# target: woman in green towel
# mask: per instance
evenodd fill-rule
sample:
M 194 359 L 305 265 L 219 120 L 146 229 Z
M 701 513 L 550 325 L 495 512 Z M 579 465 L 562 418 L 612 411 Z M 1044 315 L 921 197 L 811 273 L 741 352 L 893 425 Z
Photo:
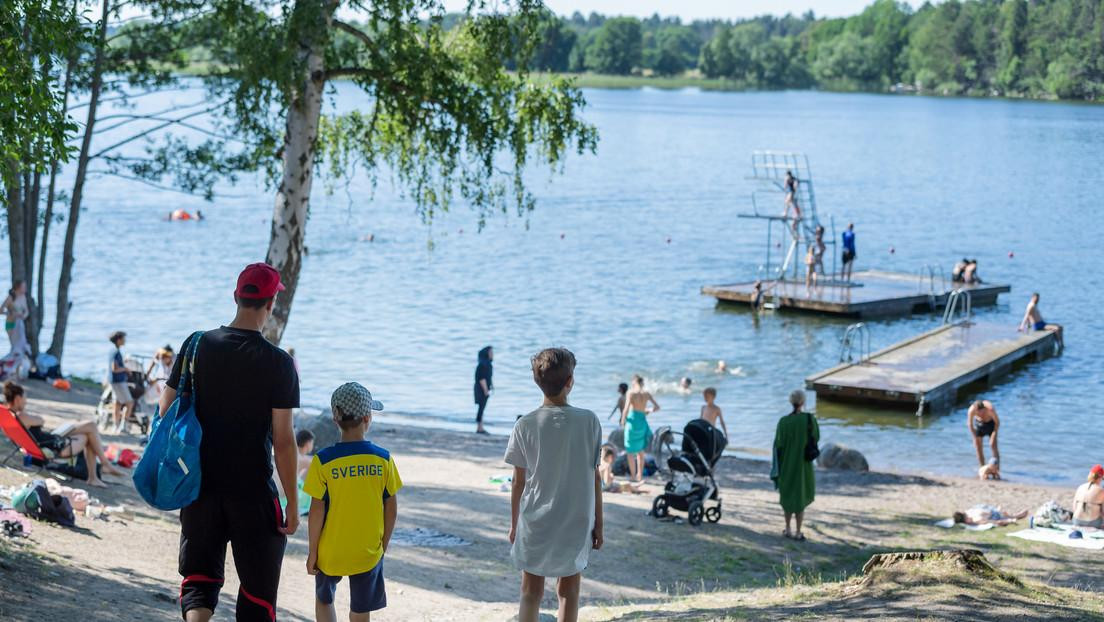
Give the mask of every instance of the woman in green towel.
M 647 419 L 647 414 L 659 411 L 660 407 L 651 394 L 644 389 L 644 379 L 639 375 L 633 375 L 632 386 L 625 397 L 621 420 L 621 424 L 624 428 L 624 441 L 632 483 L 640 483 L 643 479 L 644 451 L 651 436 L 651 432 Z M 649 403 L 653 406 L 649 411 L 648 407 Z
M 813 464 L 805 459 L 805 448 L 810 437 L 819 442 L 819 427 L 815 417 L 810 413 L 804 412 L 805 394 L 803 390 L 795 390 L 790 394 L 791 413 L 782 417 L 777 424 L 774 445 L 772 471 L 771 475 L 780 494 L 780 503 L 784 512 L 786 527 L 783 533 L 785 537 L 801 541 L 805 540 L 802 530 L 805 509 L 815 498 L 815 480 Z M 796 532 L 790 531 L 791 520 L 796 514 Z

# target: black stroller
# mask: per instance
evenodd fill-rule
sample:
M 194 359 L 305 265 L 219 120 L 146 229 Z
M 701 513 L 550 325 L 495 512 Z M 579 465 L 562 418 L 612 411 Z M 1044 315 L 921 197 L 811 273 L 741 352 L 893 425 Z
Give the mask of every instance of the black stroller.
M 681 452 L 675 453 L 668 448 L 666 465 L 669 469 L 669 480 L 665 487 L 665 492 L 654 499 L 651 514 L 657 518 L 667 517 L 671 509 L 687 512 L 689 524 L 698 526 L 704 519 L 716 524 L 722 516 L 721 501 L 713 474 L 714 467 L 722 454 L 727 442 L 723 433 L 703 419 L 694 419 L 683 428 Z M 676 435 L 668 430 L 656 434 L 657 441 L 669 445 Z M 715 501 L 716 505 L 705 508 L 706 501 Z

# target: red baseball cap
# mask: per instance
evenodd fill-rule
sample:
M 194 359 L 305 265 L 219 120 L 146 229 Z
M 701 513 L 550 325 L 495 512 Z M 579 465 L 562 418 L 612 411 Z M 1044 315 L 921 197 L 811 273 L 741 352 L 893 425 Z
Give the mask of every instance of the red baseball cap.
M 235 295 L 240 298 L 251 299 L 265 299 L 274 297 L 277 292 L 285 290 L 285 286 L 280 281 L 279 271 L 265 263 L 254 263 L 245 267 L 239 275 Z M 248 285 L 256 288 L 257 292 L 245 292 L 244 290 Z
M 1098 476 L 1104 477 L 1104 468 L 1100 464 L 1096 464 L 1091 468 L 1090 472 Z

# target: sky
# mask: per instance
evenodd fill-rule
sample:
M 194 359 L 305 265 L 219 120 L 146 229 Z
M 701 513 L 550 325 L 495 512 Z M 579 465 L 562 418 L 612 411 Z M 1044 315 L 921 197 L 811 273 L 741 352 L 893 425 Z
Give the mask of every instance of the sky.
M 730 19 L 752 17 L 765 14 L 784 15 L 789 12 L 798 15 L 812 9 L 818 17 L 836 17 L 857 14 L 874 0 L 650 0 L 544 0 L 546 6 L 559 15 L 569 16 L 576 10 L 586 15 L 592 12 L 608 15 L 619 15 L 645 17 L 657 13 L 662 16 L 678 16 L 685 21 L 714 18 Z M 461 10 L 466 4 L 466 0 L 446 0 L 446 6 L 450 9 Z

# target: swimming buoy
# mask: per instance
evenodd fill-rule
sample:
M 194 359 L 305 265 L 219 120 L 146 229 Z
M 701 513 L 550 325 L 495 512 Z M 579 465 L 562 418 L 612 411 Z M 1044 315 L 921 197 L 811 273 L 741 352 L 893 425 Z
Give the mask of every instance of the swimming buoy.
M 58 378 L 51 384 L 55 388 L 64 391 L 69 391 L 71 388 L 71 382 L 63 378 Z
M 193 218 L 191 214 L 186 211 L 182 209 L 178 209 L 173 211 L 170 215 L 170 219 L 174 221 L 185 221 L 190 220 Z

